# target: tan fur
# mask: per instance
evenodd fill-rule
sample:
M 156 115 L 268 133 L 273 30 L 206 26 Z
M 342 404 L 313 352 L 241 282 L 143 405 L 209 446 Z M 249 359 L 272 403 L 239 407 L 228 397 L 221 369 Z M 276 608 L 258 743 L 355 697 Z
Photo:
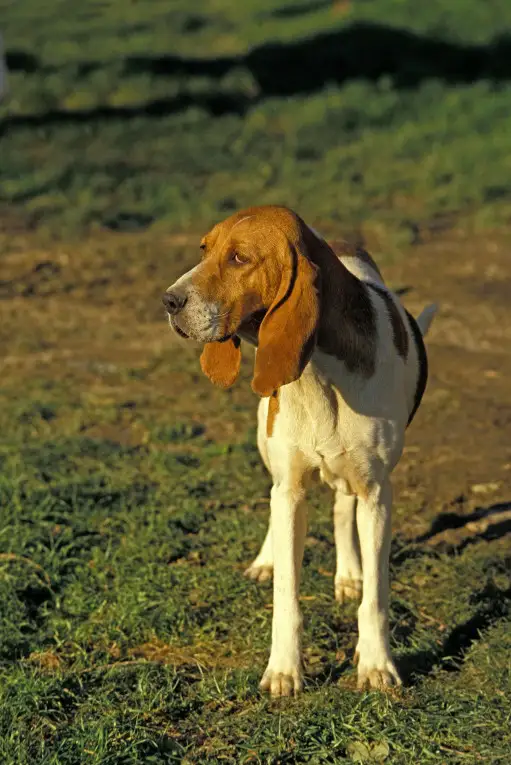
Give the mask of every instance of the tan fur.
M 290 263 L 284 272 L 279 289 L 260 326 L 258 338 L 258 344 L 252 388 L 259 395 L 263 397 L 269 396 L 282 386 L 291 383 L 299 378 L 310 358 L 314 349 L 320 314 L 319 293 L 317 288 L 318 272 L 302 252 L 286 241 L 285 247 Z
M 201 367 L 203 371 L 210 380 L 218 386 L 226 388 L 231 386 L 235 381 L 239 373 L 241 358 L 240 339 L 236 336 L 222 343 L 217 342 L 205 344 L 200 360 Z
M 268 438 L 272 436 L 274 423 L 279 410 L 279 405 L 278 390 L 274 391 L 269 401 L 266 432 Z
M 193 279 L 194 286 L 205 300 L 213 300 L 221 305 L 225 318 L 221 330 L 222 336 L 232 336 L 255 312 L 260 311 L 264 317 L 258 328 L 258 346 L 252 388 L 261 396 L 269 396 L 274 390 L 297 379 L 314 350 L 314 345 L 344 361 L 350 370 L 369 378 L 374 372 L 376 341 L 374 312 L 363 285 L 341 262 L 327 243 L 317 238 L 299 217 L 287 208 L 271 207 L 249 208 L 216 225 L 202 240 L 204 260 Z M 237 376 L 234 369 L 221 375 L 219 385 L 228 379 L 234 382 Z M 224 351 L 218 351 L 220 361 L 210 365 L 216 368 L 229 361 Z M 236 265 L 236 255 L 246 261 L 244 265 Z M 208 356 L 214 359 L 214 351 L 208 349 Z M 343 242 L 344 251 L 351 252 L 348 245 Z M 205 371 L 213 382 L 218 375 L 212 375 Z
M 221 305 L 225 318 L 221 333 L 226 337 L 237 331 L 245 320 L 258 311 L 264 311 L 264 317 L 258 329 L 258 344 L 252 388 L 261 396 L 270 396 L 274 390 L 297 379 L 313 352 L 320 314 L 318 272 L 305 252 L 302 232 L 305 226 L 297 216 L 283 208 L 265 208 L 263 215 L 260 208 L 250 208 L 229 218 L 216 226 L 204 238 L 202 244 L 205 255 L 201 268 L 193 278 L 194 286 L 206 300 L 210 299 Z M 235 381 L 236 375 L 233 370 L 221 378 Z M 243 265 L 236 264 L 236 255 L 245 261 Z

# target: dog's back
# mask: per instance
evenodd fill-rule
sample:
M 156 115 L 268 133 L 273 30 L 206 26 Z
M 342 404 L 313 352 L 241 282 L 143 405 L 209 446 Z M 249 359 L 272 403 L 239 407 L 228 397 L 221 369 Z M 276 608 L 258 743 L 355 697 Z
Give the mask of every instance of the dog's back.
M 438 310 L 436 304 L 427 305 L 416 319 L 404 308 L 398 296 L 387 287 L 380 270 L 370 254 L 360 247 L 350 245 L 344 241 L 340 240 L 329 243 L 338 258 L 348 270 L 369 287 L 373 303 L 377 295 L 383 302 L 392 327 L 394 344 L 405 362 L 406 372 L 406 394 L 408 405 L 408 425 L 412 420 L 419 406 L 426 387 L 428 375 L 428 364 L 427 355 L 423 339 L 426 335 Z

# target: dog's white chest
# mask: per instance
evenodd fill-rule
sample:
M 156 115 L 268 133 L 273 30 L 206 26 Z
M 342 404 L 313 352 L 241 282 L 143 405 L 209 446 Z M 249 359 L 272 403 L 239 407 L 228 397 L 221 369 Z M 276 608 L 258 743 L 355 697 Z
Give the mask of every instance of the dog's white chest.
M 364 397 L 363 382 L 350 379 L 345 391 L 333 381 L 332 376 L 315 364 L 309 364 L 301 378 L 297 381 L 279 390 L 279 409 L 270 446 L 272 452 L 287 452 L 295 450 L 303 456 L 311 469 L 319 469 L 322 479 L 332 486 L 344 479 L 353 490 L 358 490 L 368 477 L 376 475 L 385 467 L 393 466 L 399 458 L 402 448 L 402 429 L 394 422 L 385 417 L 364 414 Z

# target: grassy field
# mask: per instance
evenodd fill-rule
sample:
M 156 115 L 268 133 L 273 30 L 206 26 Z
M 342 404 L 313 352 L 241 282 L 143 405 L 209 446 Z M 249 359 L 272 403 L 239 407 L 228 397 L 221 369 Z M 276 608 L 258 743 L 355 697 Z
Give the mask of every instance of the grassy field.
M 0 17 L 10 71 L 10 95 L 0 109 L 0 759 L 6 765 L 95 765 L 239 763 L 508 763 L 511 750 L 511 496 L 511 326 L 509 304 L 511 228 L 511 41 L 511 6 L 504 1 L 444 0 L 420 4 L 395 0 L 195 1 L 132 1 L 0 0 Z M 393 648 L 407 683 L 399 693 L 355 691 L 356 607 L 336 605 L 333 596 L 334 557 L 330 493 L 319 488 L 312 493 L 302 590 L 306 671 L 306 691 L 300 699 L 271 701 L 257 690 L 270 648 L 272 584 L 254 584 L 241 575 L 264 537 L 270 484 L 255 448 L 255 399 L 249 388 L 251 353 L 245 357 L 240 382 L 229 392 L 214 389 L 200 373 L 197 348 L 173 338 L 166 326 L 159 294 L 196 259 L 200 237 L 210 223 L 247 203 L 285 202 L 326 233 L 365 240 L 413 314 L 433 298 L 443 307 L 430 335 L 431 379 L 423 406 L 411 427 L 403 460 L 396 470 L 391 615 Z
M 11 78 L 11 94 L 1 109 L 0 202 L 22 208 L 28 224 L 69 232 L 79 227 L 143 228 L 160 220 L 178 230 L 197 230 L 247 203 L 284 201 L 323 222 L 362 230 L 370 224 L 382 249 L 413 243 L 421 230 L 444 225 L 460 215 L 477 227 L 507 223 L 511 213 L 508 190 L 511 167 L 510 98 L 511 40 L 504 32 L 511 22 L 511 6 L 505 1 L 441 0 L 421 6 L 399 0 L 277 2 L 196 2 L 192 12 L 183 0 L 140 2 L 84 2 L 77 11 L 73 2 L 0 0 Z

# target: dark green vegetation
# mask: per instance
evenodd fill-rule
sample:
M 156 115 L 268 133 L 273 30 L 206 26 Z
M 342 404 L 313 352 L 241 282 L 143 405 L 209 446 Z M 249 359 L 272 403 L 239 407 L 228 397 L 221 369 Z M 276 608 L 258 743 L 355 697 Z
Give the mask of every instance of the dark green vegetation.
M 21 206 L 28 222 L 68 230 L 85 225 L 133 228 L 164 220 L 181 230 L 200 227 L 233 210 L 253 202 L 285 202 L 328 226 L 338 222 L 374 235 L 380 246 L 413 243 L 422 230 L 448 225 L 459 215 L 479 226 L 508 221 L 511 144 L 511 40 L 511 5 L 503 0 L 438 0 L 424 4 L 389 0 L 325 0 L 279 3 L 272 0 L 193 2 L 159 0 L 70 3 L 51 0 L 0 1 L 0 8 L 11 75 L 11 95 L 1 110 L 0 201 Z
M 0 763 L 7 765 L 127 765 L 133 763 L 323 763 L 358 761 L 397 763 L 508 763 L 511 749 L 510 522 L 511 335 L 509 309 L 511 102 L 510 3 L 493 0 L 379 1 L 268 0 L 122 1 L 0 0 L 0 16 L 11 72 L 11 96 L 0 108 L 0 447 Z M 250 353 L 245 360 L 242 379 L 231 392 L 216 390 L 200 375 L 196 349 L 171 338 L 158 303 L 161 291 L 196 259 L 198 241 L 208 223 L 247 203 L 286 202 L 327 233 L 362 236 L 371 245 L 391 285 L 412 288 L 405 300 L 413 313 L 433 297 L 444 307 L 430 334 L 431 382 L 396 474 L 395 536 L 392 553 L 392 639 L 407 685 L 397 694 L 355 692 L 356 606 L 340 607 L 333 600 L 334 556 L 329 493 L 318 489 L 312 495 L 302 592 L 307 686 L 301 699 L 272 702 L 257 691 L 270 646 L 271 585 L 255 585 L 241 576 L 265 535 L 269 482 L 255 448 L 255 400 L 249 389 Z

